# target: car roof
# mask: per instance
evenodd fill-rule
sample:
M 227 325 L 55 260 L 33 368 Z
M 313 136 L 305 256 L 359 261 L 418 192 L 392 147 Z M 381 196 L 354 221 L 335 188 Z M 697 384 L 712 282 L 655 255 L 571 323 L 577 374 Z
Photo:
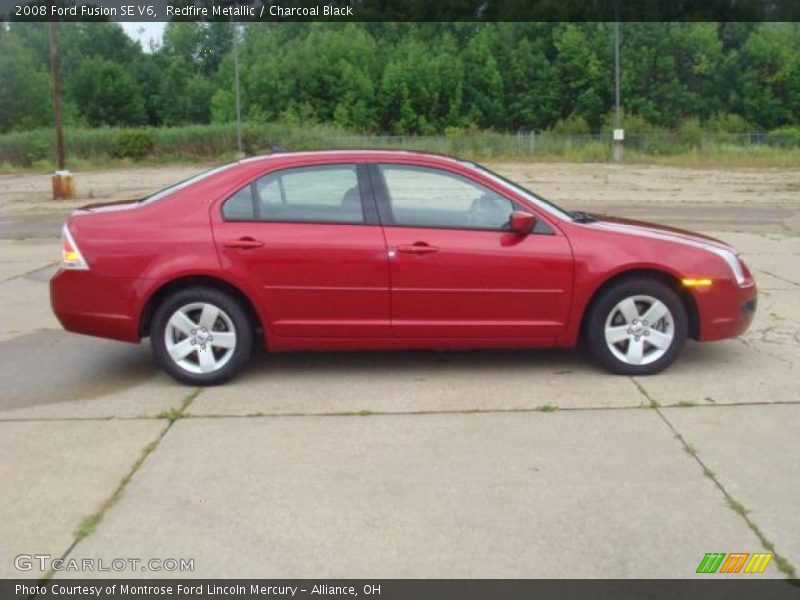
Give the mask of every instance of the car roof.
M 334 150 L 295 151 L 297 152 L 283 151 L 241 159 L 238 164 L 244 164 L 278 162 L 287 162 L 304 161 L 309 159 L 334 160 L 376 161 L 383 160 L 418 160 L 426 162 L 457 164 L 463 164 L 468 161 L 463 161 L 454 157 L 441 154 L 403 150 L 355 149 Z
M 335 150 L 282 152 L 250 157 L 231 163 L 217 167 L 168 188 L 150 198 L 152 200 L 172 194 L 184 189 L 191 189 L 192 195 L 200 191 L 226 193 L 243 185 L 259 174 L 267 170 L 279 170 L 285 168 L 300 167 L 317 163 L 328 163 L 376 161 L 393 161 L 426 166 L 448 165 L 453 166 L 459 165 L 463 169 L 468 163 L 449 156 L 401 150 Z

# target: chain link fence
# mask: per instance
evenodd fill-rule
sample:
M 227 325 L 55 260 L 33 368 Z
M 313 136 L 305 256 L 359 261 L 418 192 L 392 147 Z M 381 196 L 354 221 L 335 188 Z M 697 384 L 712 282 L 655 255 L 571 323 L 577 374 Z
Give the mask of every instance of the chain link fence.
M 529 131 L 510 134 L 483 132 L 448 135 L 417 136 L 411 135 L 358 135 L 336 136 L 329 139 L 331 148 L 400 149 L 433 152 L 458 155 L 463 154 L 509 156 L 564 155 L 571 151 L 593 149 L 598 153 L 610 153 L 613 145 L 612 134 L 565 134 Z M 683 152 L 691 149 L 723 145 L 736 146 L 744 148 L 761 146 L 784 148 L 800 147 L 800 136 L 790 134 L 753 132 L 749 133 L 705 133 L 700 135 L 675 132 L 641 134 L 627 134 L 624 142 L 625 148 L 649 154 L 669 154 Z
M 431 152 L 478 159 L 507 158 L 562 157 L 567 160 L 607 161 L 612 159 L 612 133 L 590 134 L 522 131 L 515 133 L 462 130 L 443 135 L 353 135 L 331 126 L 319 125 L 293 125 L 285 123 L 245 123 L 243 129 L 244 150 L 249 156 L 267 153 L 278 147 L 293 150 L 344 149 L 392 149 Z M 144 128 L 137 130 L 107 128 L 66 130 L 65 137 L 68 158 L 97 162 L 120 158 L 120 142 L 135 134 L 139 138 L 148 139 L 144 155 L 121 154 L 122 158 L 135 160 L 222 159 L 236 151 L 236 127 L 232 123 L 162 128 Z M 796 152 L 800 145 L 800 128 L 786 128 L 770 132 L 730 133 L 708 133 L 701 130 L 671 132 L 627 133 L 624 150 L 646 156 L 675 155 L 691 151 L 749 156 L 771 152 L 780 156 Z M 43 165 L 54 155 L 52 130 L 42 130 L 0 134 L 0 167 Z

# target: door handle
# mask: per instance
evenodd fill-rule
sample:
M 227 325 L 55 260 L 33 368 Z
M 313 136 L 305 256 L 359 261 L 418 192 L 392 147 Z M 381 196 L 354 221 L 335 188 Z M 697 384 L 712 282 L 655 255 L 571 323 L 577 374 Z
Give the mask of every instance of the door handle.
M 263 242 L 257 240 L 251 237 L 243 237 L 236 240 L 228 241 L 223 243 L 223 246 L 227 248 L 240 249 L 244 250 L 247 249 L 253 249 L 261 247 L 264 245 Z
M 408 245 L 401 245 L 397 246 L 397 252 L 420 255 L 434 253 L 439 251 L 438 247 L 428 245 L 427 243 L 422 242 L 418 242 Z

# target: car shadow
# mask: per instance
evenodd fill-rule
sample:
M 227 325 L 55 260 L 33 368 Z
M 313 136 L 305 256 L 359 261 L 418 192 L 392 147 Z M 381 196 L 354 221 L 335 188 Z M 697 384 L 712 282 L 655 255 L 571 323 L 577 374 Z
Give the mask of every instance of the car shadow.
M 3 392 L 0 396 L 0 410 L 5 410 L 66 401 L 92 399 L 125 390 L 160 375 L 151 357 L 148 344 L 133 345 L 72 334 L 55 330 L 43 330 L 10 339 L 0 343 L 0 353 L 4 358 L 0 363 L 0 377 L 3 383 Z
M 598 370 L 582 351 L 561 349 L 483 350 L 434 351 L 430 350 L 367 351 L 360 352 L 342 351 L 288 352 L 272 353 L 260 348 L 252 356 L 242 373 L 244 377 L 275 373 L 301 376 L 313 374 L 319 375 L 334 374 L 338 376 L 347 373 L 354 375 L 425 372 L 442 369 L 470 372 L 483 371 L 498 373 L 523 370 L 527 372 L 533 370 L 553 373 L 568 374 L 577 371 Z
M 506 378 L 560 376 L 568 386 L 571 375 L 606 375 L 582 350 L 544 349 L 450 351 L 416 350 L 412 351 L 316 352 L 270 353 L 259 346 L 242 371 L 229 385 L 253 383 L 279 376 L 283 382 L 302 386 L 311 378 L 355 379 L 393 377 L 421 381 L 439 377 L 443 383 L 452 378 L 486 376 L 501 382 Z M 25 335 L 0 343 L 3 360 L 0 365 L 3 388 L 0 410 L 75 400 L 93 399 L 120 392 L 148 381 L 158 380 L 180 387 L 158 368 L 153 359 L 147 342 L 137 345 L 126 344 L 52 330 L 44 330 Z M 694 372 L 699 365 L 730 365 L 742 353 L 738 342 L 710 344 L 689 342 L 681 358 L 665 372 L 671 376 Z

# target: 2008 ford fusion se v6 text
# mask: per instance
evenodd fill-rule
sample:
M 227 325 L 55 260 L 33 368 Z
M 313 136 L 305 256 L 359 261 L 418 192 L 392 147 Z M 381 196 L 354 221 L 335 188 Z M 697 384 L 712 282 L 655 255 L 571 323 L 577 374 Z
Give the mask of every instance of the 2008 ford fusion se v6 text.
M 533 347 L 573 347 L 582 341 L 600 364 L 616 374 L 646 375 L 661 371 L 675 359 L 688 336 L 704 342 L 739 335 L 748 328 L 756 307 L 756 287 L 750 272 L 733 248 L 713 238 L 652 224 L 566 211 L 479 165 L 443 156 L 397 151 L 324 151 L 274 154 L 252 158 L 214 169 L 141 200 L 84 207 L 71 214 L 63 228 L 62 267 L 50 281 L 53 312 L 68 331 L 137 343 L 149 336 L 156 360 L 171 376 L 193 385 L 216 384 L 230 379 L 243 365 L 259 337 L 270 351 L 300 350 L 445 349 Z

